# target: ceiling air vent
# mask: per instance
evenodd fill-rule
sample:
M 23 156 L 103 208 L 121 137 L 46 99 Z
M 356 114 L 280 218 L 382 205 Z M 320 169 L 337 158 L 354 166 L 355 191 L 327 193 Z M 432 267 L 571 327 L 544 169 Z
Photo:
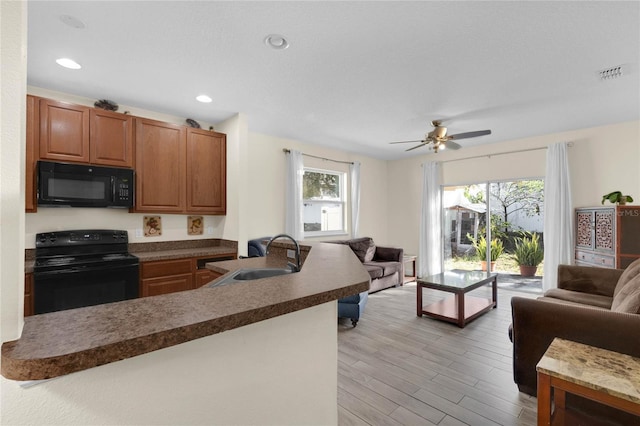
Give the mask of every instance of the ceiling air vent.
M 605 81 L 619 78 L 625 75 L 627 75 L 629 70 L 627 65 L 621 65 L 598 71 L 598 75 L 600 80 Z

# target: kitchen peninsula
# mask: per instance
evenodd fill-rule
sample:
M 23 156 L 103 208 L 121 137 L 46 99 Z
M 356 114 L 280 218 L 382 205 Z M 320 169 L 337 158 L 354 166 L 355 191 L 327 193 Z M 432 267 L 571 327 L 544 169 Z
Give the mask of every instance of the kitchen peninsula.
M 15 398 L 6 406 L 27 423 L 55 422 L 61 415 L 69 423 L 208 423 L 272 423 L 276 424 L 312 423 L 335 424 L 337 420 L 337 354 L 336 299 L 369 289 L 369 276 L 348 247 L 321 243 L 302 244 L 308 255 L 299 273 L 215 287 L 205 286 L 195 290 L 27 317 L 21 338 L 2 345 L 2 380 L 35 380 L 61 376 L 57 379 L 12 394 Z M 274 256 L 210 263 L 219 273 L 240 267 L 285 266 L 286 260 L 274 250 Z M 74 397 L 77 412 L 56 413 L 57 400 Z M 133 419 L 129 409 L 126 419 L 111 407 L 137 406 Z M 144 403 L 131 396 L 145 388 Z M 285 253 L 287 245 L 280 243 L 273 247 Z M 33 417 L 25 420 L 24 412 L 30 412 Z

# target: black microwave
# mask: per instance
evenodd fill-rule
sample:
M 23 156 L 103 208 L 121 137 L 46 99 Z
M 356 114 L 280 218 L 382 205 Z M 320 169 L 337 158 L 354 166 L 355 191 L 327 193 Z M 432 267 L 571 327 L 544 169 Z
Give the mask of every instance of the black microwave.
M 96 207 L 127 208 L 134 207 L 134 173 L 132 169 L 43 161 L 38 161 L 37 186 L 37 206 L 66 207 Z

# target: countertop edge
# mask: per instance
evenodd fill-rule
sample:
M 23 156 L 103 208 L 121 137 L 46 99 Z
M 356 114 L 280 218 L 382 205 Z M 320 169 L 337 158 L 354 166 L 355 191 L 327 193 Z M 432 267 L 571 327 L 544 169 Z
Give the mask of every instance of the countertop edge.
M 170 320 L 164 329 L 138 336 L 91 344 L 85 349 L 58 354 L 54 349 L 47 355 L 29 356 L 29 345 L 37 346 L 38 334 L 37 326 L 50 319 L 48 326 L 53 327 L 53 319 L 73 318 L 74 310 L 57 312 L 55 317 L 43 315 L 36 321 L 25 321 L 22 337 L 17 340 L 3 343 L 1 373 L 5 378 L 13 380 L 41 380 L 65 375 L 176 345 L 325 303 L 369 289 L 370 279 L 362 265 L 348 247 L 321 243 L 313 245 L 302 271 L 279 281 L 278 277 L 262 279 L 262 289 L 270 287 L 277 291 L 291 290 L 292 297 L 276 295 L 277 301 L 227 315 L 216 316 L 212 313 L 210 318 L 172 327 Z M 89 318 L 93 310 L 107 316 L 133 309 L 127 304 L 136 302 L 141 307 L 147 300 L 158 305 L 167 295 L 121 302 L 107 306 L 82 308 L 84 317 Z M 203 299 L 204 293 L 194 293 L 206 291 L 227 296 L 229 299 L 242 297 L 243 292 L 250 287 L 237 285 L 233 291 L 216 288 L 204 288 L 187 291 L 192 295 L 182 295 L 180 299 L 165 299 L 178 300 Z M 328 284 L 316 286 L 304 283 L 318 278 L 320 273 Z M 334 268 L 327 268 L 326 264 L 328 259 L 338 263 Z M 346 279 L 341 284 L 338 280 L 343 276 L 356 278 Z M 21 342 L 25 335 L 29 335 L 27 341 Z

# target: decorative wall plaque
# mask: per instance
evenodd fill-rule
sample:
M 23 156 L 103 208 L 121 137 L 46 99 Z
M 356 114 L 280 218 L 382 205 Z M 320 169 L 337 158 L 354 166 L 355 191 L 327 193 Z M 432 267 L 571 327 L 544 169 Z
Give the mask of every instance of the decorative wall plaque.
M 145 237 L 156 236 L 160 236 L 162 233 L 161 216 L 143 216 L 143 223 L 144 235 Z
M 187 221 L 188 235 L 203 235 L 203 216 L 188 216 Z

